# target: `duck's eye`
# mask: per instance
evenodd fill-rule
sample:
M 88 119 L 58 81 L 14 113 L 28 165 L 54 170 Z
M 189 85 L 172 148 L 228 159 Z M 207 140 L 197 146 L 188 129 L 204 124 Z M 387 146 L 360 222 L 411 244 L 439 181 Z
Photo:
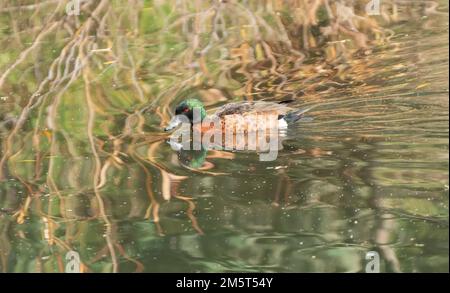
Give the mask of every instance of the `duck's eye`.
M 185 113 L 189 112 L 189 108 L 184 108 L 183 111 Z

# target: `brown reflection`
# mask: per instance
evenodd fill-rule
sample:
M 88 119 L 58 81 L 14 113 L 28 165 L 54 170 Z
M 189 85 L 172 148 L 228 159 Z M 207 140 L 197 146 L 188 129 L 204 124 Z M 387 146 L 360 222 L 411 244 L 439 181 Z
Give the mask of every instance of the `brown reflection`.
M 27 270 L 63 272 L 66 252 L 74 249 L 82 253 L 82 272 L 129 270 L 139 272 L 148 269 L 134 250 L 141 235 L 126 235 L 128 220 L 155 227 L 155 235 L 159 237 L 189 228 L 196 236 L 209 233 L 199 216 L 199 201 L 196 194 L 189 194 L 183 189 L 196 176 L 231 178 L 235 170 L 217 169 L 217 161 L 234 162 L 238 155 L 223 150 L 197 154 L 174 154 L 166 144 L 167 135 L 160 131 L 173 114 L 173 105 L 181 99 L 199 95 L 210 109 L 236 99 L 291 101 L 297 104 L 323 106 L 314 114 L 318 117 L 337 117 L 331 122 L 353 135 L 355 130 L 346 123 L 372 118 L 380 119 L 349 138 L 382 142 L 382 138 L 365 132 L 381 128 L 380 124 L 402 120 L 404 114 L 415 110 L 410 108 L 381 116 L 380 113 L 394 108 L 384 105 L 368 105 L 352 110 L 367 101 L 366 96 L 343 103 L 342 96 L 356 97 L 360 92 L 376 93 L 379 89 L 374 82 L 387 76 L 367 78 L 369 71 L 389 75 L 393 72 L 376 69 L 377 61 L 367 58 L 375 45 L 388 46 L 396 53 L 403 53 L 403 45 L 393 42 L 387 43 L 393 36 L 392 31 L 383 28 L 386 23 L 442 14 L 434 1 L 421 4 L 384 0 L 380 19 L 367 16 L 364 11 L 365 1 L 292 0 L 286 1 L 156 1 L 150 6 L 143 1 L 115 2 L 104 0 L 82 2 L 82 16 L 66 16 L 64 1 L 24 2 L 18 4 L 0 3 L 0 23 L 7 29 L 0 34 L 1 55 L 0 62 L 0 139 L 1 143 L 0 176 L 1 199 L 0 214 L 0 254 L 2 271 Z M 381 215 L 374 239 L 395 271 L 400 271 L 400 263 L 388 241 L 396 223 Z M 289 206 L 296 186 L 289 172 L 294 166 L 276 171 L 276 188 L 271 200 L 275 206 Z M 319 145 L 297 150 L 292 156 L 300 154 L 308 158 L 325 159 L 333 154 L 329 147 Z M 401 66 L 386 53 L 384 66 L 392 68 L 397 77 L 412 69 L 421 58 L 412 58 Z M 321 133 L 311 139 L 319 144 L 332 140 Z M 28 266 L 15 267 L 17 260 L 9 261 L 13 253 Z M 400 84 L 392 96 L 412 90 Z M 415 91 L 427 89 L 429 83 L 414 84 Z M 18 243 L 30 246 L 29 252 L 17 251 Z M 372 102 L 387 102 L 390 97 L 373 97 Z M 343 176 L 357 177 L 356 173 L 346 169 Z M 171 155 L 176 157 L 175 163 L 166 161 Z M 309 203 L 323 199 L 308 198 Z M 384 209 L 381 202 L 373 208 Z M 275 255 L 281 260 L 281 250 Z M 426 26 L 434 25 L 431 19 Z

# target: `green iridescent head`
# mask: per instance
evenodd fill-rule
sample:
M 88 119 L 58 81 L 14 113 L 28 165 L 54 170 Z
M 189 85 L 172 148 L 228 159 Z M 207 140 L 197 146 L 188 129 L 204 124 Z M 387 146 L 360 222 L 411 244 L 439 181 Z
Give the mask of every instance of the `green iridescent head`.
M 203 104 L 200 100 L 196 99 L 186 99 L 177 105 L 175 111 L 175 115 L 169 123 L 169 125 L 165 128 L 165 132 L 173 129 L 184 121 L 180 118 L 180 115 L 187 117 L 191 124 L 197 123 L 202 121 L 206 116 L 206 111 Z

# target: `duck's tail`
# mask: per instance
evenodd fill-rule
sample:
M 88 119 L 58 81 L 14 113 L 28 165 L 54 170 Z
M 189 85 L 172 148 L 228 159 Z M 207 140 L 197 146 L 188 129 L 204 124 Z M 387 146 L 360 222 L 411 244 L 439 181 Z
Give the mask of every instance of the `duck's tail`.
M 315 107 L 310 107 L 308 108 L 299 110 L 288 112 L 288 113 L 284 115 L 280 115 L 278 118 L 280 121 L 280 119 L 284 119 L 288 124 L 292 124 L 298 121 L 303 118 L 305 118 L 304 115 L 306 113 Z

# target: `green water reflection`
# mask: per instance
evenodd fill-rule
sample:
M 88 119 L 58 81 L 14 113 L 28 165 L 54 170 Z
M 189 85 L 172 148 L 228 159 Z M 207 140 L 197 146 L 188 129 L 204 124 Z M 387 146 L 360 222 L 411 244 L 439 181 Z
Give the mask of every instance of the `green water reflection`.
M 14 1 L 0 1 L 0 272 L 63 272 L 68 250 L 78 251 L 85 272 L 364 272 L 366 252 L 374 250 L 380 252 L 382 272 L 448 272 L 448 182 L 448 1 L 382 1 L 381 16 L 368 16 L 364 14 L 365 1 L 139 1 L 95 1 L 84 3 L 79 17 L 65 15 L 64 1 Z M 257 153 L 217 151 L 173 151 L 162 128 L 173 114 L 172 107 L 185 97 L 199 96 L 211 110 L 230 101 L 249 100 L 292 101 L 293 107 L 316 107 L 309 113 L 313 119 L 290 129 L 275 162 L 261 162 Z

